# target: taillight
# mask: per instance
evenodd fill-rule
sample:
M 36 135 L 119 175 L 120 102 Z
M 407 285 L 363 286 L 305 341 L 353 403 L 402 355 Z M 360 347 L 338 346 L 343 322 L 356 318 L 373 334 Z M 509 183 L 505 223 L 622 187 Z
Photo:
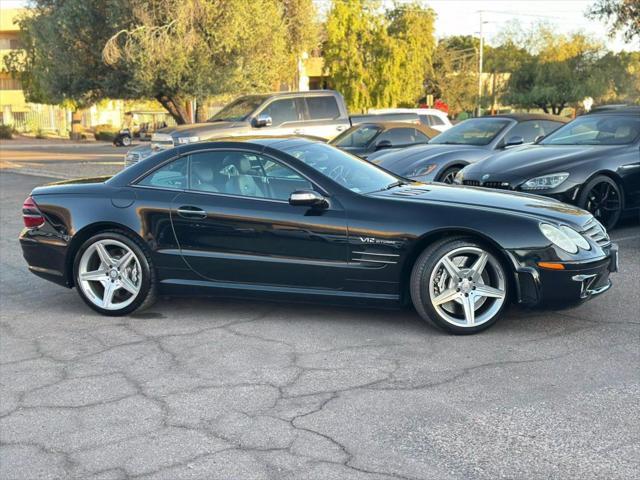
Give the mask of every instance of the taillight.
M 27 228 L 37 228 L 42 226 L 45 222 L 45 218 L 39 210 L 37 205 L 34 200 L 30 195 L 24 202 L 22 207 L 22 211 L 24 224 Z

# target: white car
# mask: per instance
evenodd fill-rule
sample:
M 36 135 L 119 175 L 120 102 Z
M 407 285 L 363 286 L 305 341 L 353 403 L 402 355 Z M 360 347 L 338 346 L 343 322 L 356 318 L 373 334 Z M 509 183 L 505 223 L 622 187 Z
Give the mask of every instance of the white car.
M 424 108 L 385 108 L 383 109 L 372 109 L 368 112 L 372 114 L 401 113 L 414 113 L 418 115 L 422 124 L 423 124 L 441 132 L 445 131 L 453 126 L 446 113 L 438 109 Z

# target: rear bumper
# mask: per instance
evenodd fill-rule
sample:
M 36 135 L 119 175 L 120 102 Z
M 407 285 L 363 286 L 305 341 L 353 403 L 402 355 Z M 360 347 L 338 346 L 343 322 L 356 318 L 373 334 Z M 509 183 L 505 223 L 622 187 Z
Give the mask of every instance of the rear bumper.
M 582 302 L 606 292 L 612 285 L 609 275 L 618 270 L 618 248 L 615 243 L 606 249 L 606 257 L 589 262 L 572 263 L 568 262 L 564 263 L 565 270 L 550 270 L 531 265 L 520 264 L 514 255 L 510 255 L 516 267 L 515 272 L 515 279 L 518 302 L 530 306 L 566 306 Z
M 46 234 L 37 230 L 24 229 L 20 234 L 19 239 L 23 254 L 28 266 L 29 270 L 36 275 L 45 279 L 66 287 L 71 287 L 67 273 L 66 262 L 67 243 L 60 239 Z

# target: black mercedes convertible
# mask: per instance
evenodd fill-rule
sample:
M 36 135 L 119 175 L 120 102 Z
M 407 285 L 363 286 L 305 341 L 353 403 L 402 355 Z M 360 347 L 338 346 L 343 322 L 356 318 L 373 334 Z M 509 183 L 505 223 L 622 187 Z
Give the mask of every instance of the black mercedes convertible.
M 228 296 L 358 303 L 370 306 L 413 303 L 421 317 L 452 333 L 476 333 L 494 324 L 511 301 L 529 305 L 576 303 L 606 291 L 611 285 L 609 274 L 617 269 L 617 248 L 590 213 L 555 200 L 529 195 L 450 185 L 413 183 L 329 145 L 301 138 L 264 138 L 191 144 L 158 153 L 110 178 L 69 181 L 36 188 L 22 205 L 25 226 L 19 238 L 31 272 L 66 287 L 76 287 L 81 298 L 93 309 L 105 315 L 125 315 L 151 305 L 158 294 L 201 293 Z

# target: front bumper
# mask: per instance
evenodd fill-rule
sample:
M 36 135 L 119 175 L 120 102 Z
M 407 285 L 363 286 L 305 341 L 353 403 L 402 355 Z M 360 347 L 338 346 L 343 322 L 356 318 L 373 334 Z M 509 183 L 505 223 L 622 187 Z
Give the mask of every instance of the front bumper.
M 601 258 L 586 262 L 563 262 L 564 270 L 553 270 L 539 267 L 531 262 L 523 262 L 512 253 L 509 254 L 515 267 L 515 280 L 518 302 L 530 306 L 566 306 L 582 302 L 607 291 L 612 285 L 609 274 L 618 271 L 618 248 L 617 244 L 611 244 L 605 251 L 606 255 Z

